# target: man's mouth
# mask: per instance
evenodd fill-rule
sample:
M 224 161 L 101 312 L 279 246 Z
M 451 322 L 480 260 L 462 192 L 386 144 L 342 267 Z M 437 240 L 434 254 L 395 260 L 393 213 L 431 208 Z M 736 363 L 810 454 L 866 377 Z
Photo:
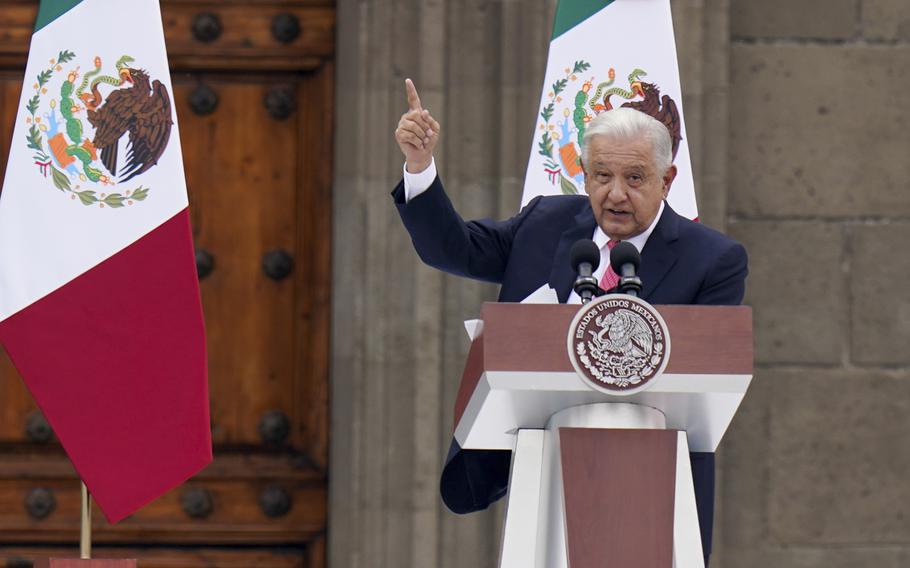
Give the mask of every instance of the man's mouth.
M 609 208 L 607 209 L 606 209 L 608 213 L 614 216 L 627 216 L 632 214 L 630 212 L 614 209 Z

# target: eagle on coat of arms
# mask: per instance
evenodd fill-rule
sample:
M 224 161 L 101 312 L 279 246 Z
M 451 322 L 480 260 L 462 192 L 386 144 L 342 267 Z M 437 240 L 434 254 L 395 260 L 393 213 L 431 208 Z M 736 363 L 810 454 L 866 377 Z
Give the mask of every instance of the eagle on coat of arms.
M 99 108 L 87 110 L 88 120 L 95 129 L 93 145 L 100 150 L 101 162 L 112 176 L 117 175 L 118 165 L 118 142 L 124 135 L 128 135 L 129 145 L 125 163 L 121 171 L 121 183 L 143 173 L 155 165 L 167 146 L 172 126 L 170 95 L 159 80 L 152 81 L 145 70 L 126 67 L 124 71 L 125 80 L 130 83 L 129 87 L 114 90 Z

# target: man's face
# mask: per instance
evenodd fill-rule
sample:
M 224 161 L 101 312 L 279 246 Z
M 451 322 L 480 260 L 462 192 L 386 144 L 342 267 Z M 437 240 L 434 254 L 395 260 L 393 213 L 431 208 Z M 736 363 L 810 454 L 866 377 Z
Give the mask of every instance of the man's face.
M 593 136 L 588 143 L 587 161 L 582 164 L 585 175 L 585 190 L 588 195 L 593 212 L 599 226 L 611 239 L 624 240 L 639 234 L 646 230 L 653 221 L 659 209 L 660 203 L 667 195 L 671 184 L 676 174 L 676 166 L 671 166 L 665 173 L 657 171 L 653 160 L 651 143 L 643 138 L 628 140 L 614 140 L 604 136 Z

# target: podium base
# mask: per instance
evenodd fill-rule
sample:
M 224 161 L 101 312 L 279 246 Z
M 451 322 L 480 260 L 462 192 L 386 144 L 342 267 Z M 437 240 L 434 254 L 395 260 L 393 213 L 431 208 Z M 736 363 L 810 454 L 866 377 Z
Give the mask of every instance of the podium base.
M 34 560 L 34 568 L 137 568 L 137 560 L 133 559 L 78 559 L 56 558 L 42 558 Z
M 546 430 L 519 429 L 513 455 L 499 568 L 584 568 L 604 566 L 606 558 L 618 566 L 657 566 L 669 568 L 704 568 L 686 432 L 667 430 L 664 415 L 657 409 L 632 403 L 600 403 L 566 408 L 550 417 Z

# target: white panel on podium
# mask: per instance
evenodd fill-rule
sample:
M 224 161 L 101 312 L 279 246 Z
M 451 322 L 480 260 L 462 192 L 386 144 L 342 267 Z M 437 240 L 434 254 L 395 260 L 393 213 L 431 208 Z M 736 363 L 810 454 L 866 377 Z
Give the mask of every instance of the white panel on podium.
M 691 452 L 715 452 L 751 381 L 751 375 L 717 375 L 665 374 L 655 379 L 648 390 L 629 396 L 612 395 L 592 390 L 573 372 L 488 372 L 483 373 L 455 430 L 455 437 L 463 449 L 513 449 L 517 429 L 542 429 L 553 414 L 565 408 L 601 402 L 623 402 L 639 404 L 660 409 L 667 417 L 667 429 L 687 430 Z

